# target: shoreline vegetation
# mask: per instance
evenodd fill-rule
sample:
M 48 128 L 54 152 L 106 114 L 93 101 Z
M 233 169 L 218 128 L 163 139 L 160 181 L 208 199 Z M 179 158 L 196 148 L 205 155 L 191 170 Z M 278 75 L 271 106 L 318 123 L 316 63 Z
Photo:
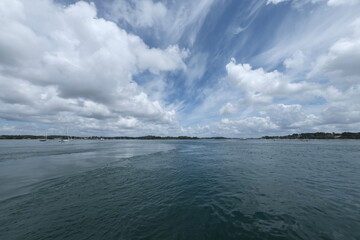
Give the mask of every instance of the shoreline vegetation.
M 298 139 L 302 140 L 305 139 L 360 139 L 360 132 L 352 132 L 334 133 L 317 132 L 315 133 L 302 133 L 298 134 L 296 133 L 291 135 L 281 136 L 265 136 L 261 138 L 263 139 Z
M 190 140 L 213 139 L 237 139 L 241 140 L 252 139 L 293 139 L 297 140 L 318 139 L 360 139 L 360 132 L 353 132 L 333 133 L 317 132 L 315 133 L 296 133 L 291 135 L 281 136 L 264 136 L 260 138 L 237 138 L 215 137 L 199 137 L 179 136 L 175 137 L 167 136 L 165 137 L 149 135 L 147 136 L 134 137 L 122 136 L 111 137 L 99 136 L 81 137 L 77 136 L 68 136 L 72 140 Z M 0 140 L 14 140 L 18 139 L 25 140 L 23 139 L 35 140 L 39 140 L 44 138 L 44 136 L 32 135 L 0 135 Z M 46 140 L 55 140 L 64 139 L 68 137 L 63 135 L 48 135 Z
M 201 138 L 197 137 L 181 136 L 174 137 L 168 136 L 165 137 L 148 135 L 148 136 L 133 137 L 125 136 L 108 137 L 102 136 L 93 136 L 85 137 L 73 136 L 69 136 L 70 140 L 188 140 L 209 139 L 230 139 L 232 138 L 219 137 L 215 137 Z M 0 135 L 0 140 L 5 139 L 23 139 L 21 140 L 27 139 L 32 140 L 30 139 L 39 140 L 44 138 L 44 136 L 39 135 L 37 135 Z M 69 137 L 68 136 L 62 135 L 48 135 L 46 140 L 53 140 L 66 139 Z

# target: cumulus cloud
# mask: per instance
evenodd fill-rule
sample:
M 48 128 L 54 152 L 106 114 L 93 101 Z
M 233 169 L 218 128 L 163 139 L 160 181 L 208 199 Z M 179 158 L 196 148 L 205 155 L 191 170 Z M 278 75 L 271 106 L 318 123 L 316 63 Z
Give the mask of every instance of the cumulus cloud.
M 233 104 L 229 102 L 227 103 L 222 107 L 221 106 L 220 112 L 219 110 L 220 115 L 233 114 L 237 112 L 237 107 Z
M 341 39 L 334 44 L 330 49 L 328 54 L 323 56 L 319 58 L 314 68 L 313 74 L 318 73 L 326 73 L 324 72 L 331 73 L 336 73 L 341 76 L 348 77 L 354 76 L 355 77 L 360 77 L 360 39 Z
M 279 38 L 278 48 L 265 56 L 256 57 L 254 62 L 269 68 L 283 64 L 283 71 L 277 70 L 267 71 L 261 67 L 256 68 L 248 64 L 241 64 L 232 59 L 226 66 L 226 81 L 231 85 L 226 91 L 222 90 L 223 94 L 227 97 L 217 109 L 220 115 L 230 115 L 234 119 L 229 119 L 224 122 L 219 122 L 217 126 L 231 127 L 232 131 L 247 132 L 240 124 L 246 125 L 246 120 L 261 117 L 261 121 L 253 122 L 259 124 L 259 129 L 268 129 L 263 131 L 275 134 L 288 134 L 292 132 L 319 131 L 354 131 L 360 124 L 360 106 L 356 100 L 360 98 L 360 65 L 359 38 L 360 40 L 359 20 L 354 22 L 354 17 L 352 14 L 336 22 L 337 18 L 331 19 L 335 24 L 327 30 L 321 27 L 314 32 L 306 33 L 304 39 L 299 38 L 293 39 L 286 39 L 290 42 L 281 42 L 284 37 Z M 323 19 L 324 15 L 323 8 L 315 19 Z M 275 59 L 271 57 L 279 53 L 280 58 Z M 308 26 L 300 28 L 305 31 Z M 268 59 L 274 63 L 267 64 Z M 335 12 L 333 8 L 328 11 Z M 338 29 L 340 22 L 342 27 Z M 272 126 L 267 128 L 262 126 Z M 315 23 L 312 19 L 310 22 Z
M 302 51 L 301 50 L 297 50 L 291 57 L 287 58 L 284 60 L 284 64 L 287 69 L 301 69 L 303 66 L 305 62 L 306 58 Z
M 150 48 L 137 36 L 128 33 L 112 22 L 97 17 L 96 5 L 80 1 L 75 4 L 65 7 L 55 4 L 51 1 L 35 1 L 5 0 L 0 3 L 1 22 L 0 31 L 0 86 L 1 90 L 0 101 L 1 106 L 0 117 L 4 119 L 27 121 L 35 121 L 53 123 L 76 123 L 83 126 L 87 123 L 98 124 L 100 119 L 112 119 L 108 122 L 116 123 L 119 128 L 125 126 L 130 127 L 135 126 L 140 122 L 163 123 L 172 123 L 175 118 L 175 110 L 165 108 L 159 101 L 151 100 L 146 92 L 132 80 L 134 76 L 142 72 L 147 71 L 156 74 L 163 72 L 181 70 L 186 67 L 183 60 L 189 53 L 175 45 L 170 46 L 165 49 Z
M 237 64 L 233 58 L 226 66 L 227 74 L 227 79 L 236 87 L 245 94 L 245 101 L 252 103 L 270 103 L 275 96 L 280 96 L 299 93 L 310 88 L 309 84 L 305 83 L 296 83 L 292 82 L 282 73 L 275 70 L 271 72 L 266 72 L 263 68 L 253 69 L 250 64 Z
M 241 116 L 236 115 L 234 119 L 224 119 L 212 126 L 230 134 L 230 129 L 234 133 L 244 134 L 250 136 L 252 131 L 255 135 L 261 133 L 270 132 L 277 134 L 293 132 L 316 131 L 324 131 L 324 129 L 339 130 L 350 124 L 359 124 L 360 109 L 360 105 L 352 102 L 360 97 L 360 85 L 355 82 L 346 83 L 346 81 L 336 82 L 336 86 L 331 84 L 335 82 L 312 83 L 305 79 L 300 82 L 291 82 L 292 77 L 284 73 L 277 71 L 266 72 L 263 68 L 254 69 L 248 64 L 237 64 L 233 58 L 232 61 L 226 65 L 227 75 L 226 79 L 241 93 L 237 101 L 228 102 L 221 107 L 219 111 L 220 115 L 231 114 L 237 114 L 242 106 Z M 285 60 L 284 64 L 289 69 L 297 68 L 301 69 L 304 62 L 305 57 L 302 52 L 298 51 L 290 58 Z M 350 64 L 345 63 L 340 66 L 347 66 L 346 76 L 350 75 L 354 78 L 360 76 L 356 67 L 353 70 Z M 274 103 L 276 99 L 281 99 L 282 103 Z M 351 60 L 356 59 L 356 56 L 347 56 Z M 307 100 L 311 105 L 302 106 Z M 340 71 L 336 68 L 332 67 L 330 71 Z M 356 53 L 352 48 L 352 52 Z
M 319 118 L 313 114 L 308 114 L 304 111 L 302 106 L 298 104 L 287 105 L 285 104 L 274 104 L 266 107 L 262 114 L 268 116 L 273 123 L 277 125 L 281 129 L 293 129 L 310 128 L 314 126 L 320 122 Z
M 256 114 L 261 116 L 251 116 L 228 118 L 223 118 L 218 122 L 208 126 L 206 131 L 198 126 L 198 134 L 206 135 L 206 132 L 210 132 L 216 135 L 216 131 L 224 134 L 227 136 L 241 136 L 246 137 L 253 136 L 257 137 L 269 134 L 283 134 L 291 132 L 300 132 L 311 131 L 320 125 L 324 123 L 322 118 L 311 113 L 307 113 L 301 105 L 297 104 L 270 104 L 253 109 Z M 229 106 L 228 104 L 223 107 Z
M 217 122 L 211 124 L 199 125 L 194 126 L 181 129 L 184 134 L 191 136 L 200 136 L 204 137 L 213 136 L 242 137 L 257 137 L 262 136 L 266 133 L 272 132 L 276 132 L 280 130 L 277 125 L 272 122 L 269 117 L 249 117 L 245 118 L 224 118 Z
M 352 37 L 343 38 L 335 42 L 330 48 L 327 54 L 320 56 L 317 60 L 313 69 L 309 74 L 309 77 L 312 77 L 323 74 L 329 74 L 334 76 L 343 83 L 346 81 L 350 82 L 351 84 L 359 82 L 360 78 L 360 31 L 358 30 L 360 26 L 360 20 L 358 20 L 353 24 L 354 28 L 354 32 Z
M 327 99 L 328 103 L 322 110 L 320 114 L 323 124 L 329 124 L 342 125 L 349 124 L 360 123 L 360 103 L 356 100 L 360 98 L 360 84 L 354 84 L 354 85 L 345 90 L 338 89 L 332 86 L 327 89 L 325 98 Z
M 309 3 L 322 2 L 323 5 L 311 6 L 313 11 L 310 15 L 300 12 L 308 17 L 294 27 L 294 22 L 284 22 L 284 27 L 279 29 L 279 35 L 269 49 L 251 59 L 255 63 L 263 67 L 254 67 L 249 64 L 239 64 L 233 60 L 226 65 L 227 74 L 225 79 L 230 83 L 229 89 L 224 93 L 227 97 L 217 109 L 220 115 L 232 115 L 216 124 L 209 126 L 209 128 L 222 129 L 229 134 L 234 133 L 244 136 L 252 136 L 251 131 L 256 137 L 265 134 L 288 134 L 294 132 L 321 131 L 353 131 L 360 126 L 360 106 L 356 100 L 360 99 L 359 44 L 360 35 L 359 28 L 359 20 L 353 22 L 357 17 L 357 6 L 349 8 L 348 6 L 359 1 L 340 1 L 336 3 L 332 1 L 318 0 L 320 1 L 305 1 Z M 259 125 L 259 131 L 254 130 L 256 127 L 247 132 L 248 121 L 253 121 L 254 125 Z M 326 2 L 330 6 L 340 5 L 344 6 L 338 9 L 332 8 L 321 8 Z M 296 7 L 306 3 L 293 0 L 292 5 Z M 294 35 L 289 37 L 285 32 L 294 31 Z M 266 71 L 265 68 L 278 70 Z
M 218 125 L 218 127 L 224 131 L 228 132 L 233 131 L 236 133 L 241 134 L 260 134 L 278 129 L 277 125 L 273 123 L 269 117 L 247 117 L 249 118 L 241 119 L 222 119 Z

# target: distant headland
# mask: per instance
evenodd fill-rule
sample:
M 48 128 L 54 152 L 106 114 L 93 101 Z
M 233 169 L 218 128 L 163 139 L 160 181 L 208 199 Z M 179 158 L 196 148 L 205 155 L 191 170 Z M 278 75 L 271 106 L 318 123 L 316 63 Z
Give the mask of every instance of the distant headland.
M 241 140 L 250 139 L 297 139 L 301 140 L 306 139 L 360 139 L 360 132 L 352 132 L 334 133 L 317 132 L 313 133 L 297 133 L 289 135 L 283 136 L 264 136 L 260 138 L 230 138 L 218 136 L 219 137 L 202 137 L 180 136 L 156 136 L 150 135 L 137 137 L 121 136 L 110 137 L 102 136 L 91 136 L 87 137 L 73 136 L 69 136 L 70 140 L 191 140 L 212 139 L 216 140 L 225 139 L 237 139 Z M 39 140 L 44 138 L 44 136 L 32 135 L 0 135 L 0 140 L 11 139 L 28 139 Z M 47 140 L 65 139 L 69 137 L 62 135 L 48 135 Z

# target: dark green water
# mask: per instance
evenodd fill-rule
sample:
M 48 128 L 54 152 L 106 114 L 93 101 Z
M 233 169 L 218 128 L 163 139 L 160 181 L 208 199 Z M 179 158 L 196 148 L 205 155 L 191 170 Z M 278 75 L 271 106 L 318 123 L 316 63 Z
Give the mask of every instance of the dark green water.
M 29 141 L 0 141 L 0 240 L 22 239 L 157 239 L 342 239 L 351 240 L 360 239 L 360 141 L 314 141 L 214 140 L 193 141 L 74 141 L 69 143 Z

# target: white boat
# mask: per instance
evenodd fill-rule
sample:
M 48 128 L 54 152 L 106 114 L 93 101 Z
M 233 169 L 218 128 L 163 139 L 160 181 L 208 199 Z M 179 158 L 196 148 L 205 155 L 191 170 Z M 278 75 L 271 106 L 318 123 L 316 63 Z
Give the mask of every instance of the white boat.
M 67 139 L 62 139 L 58 141 L 60 142 L 69 142 L 70 140 L 68 132 L 68 128 L 67 131 Z
M 40 139 L 40 141 L 44 141 L 42 142 L 47 141 L 47 133 L 45 133 L 45 135 L 43 139 Z

